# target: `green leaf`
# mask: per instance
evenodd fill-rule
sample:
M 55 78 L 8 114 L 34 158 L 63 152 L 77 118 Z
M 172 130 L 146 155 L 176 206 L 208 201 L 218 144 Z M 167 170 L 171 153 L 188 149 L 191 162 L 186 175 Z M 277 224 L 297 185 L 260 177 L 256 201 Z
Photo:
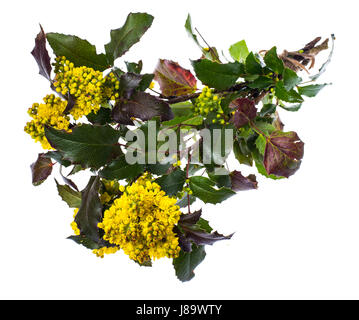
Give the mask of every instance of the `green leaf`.
M 314 84 L 312 85 L 305 86 L 301 87 L 298 87 L 298 90 L 299 94 L 309 97 L 315 97 L 319 92 L 322 89 L 329 84 Z
M 269 50 L 265 55 L 264 58 L 264 62 L 265 62 L 267 67 L 273 71 L 278 74 L 282 74 L 284 67 L 283 61 L 279 58 L 277 54 L 277 50 L 275 46 Z
M 66 202 L 70 208 L 80 208 L 81 204 L 81 193 L 72 189 L 72 188 L 67 185 L 61 185 L 57 182 L 56 178 L 55 180 L 57 187 L 58 193 L 62 199 L 62 200 Z
M 148 171 L 153 174 L 158 175 L 164 175 L 172 165 L 171 163 L 161 164 L 162 163 L 157 163 L 155 164 L 146 164 L 145 170 Z
M 54 160 L 60 164 L 65 167 L 67 167 L 71 165 L 71 162 L 67 160 L 64 159 L 62 154 L 58 151 L 49 151 L 43 155 L 46 156 L 44 157 L 50 158 Z
M 259 134 L 261 135 L 258 135 L 257 140 L 256 138 L 255 144 L 260 153 L 260 154 L 264 155 L 266 144 L 266 139 L 263 135 Z
M 227 199 L 235 194 L 231 189 L 223 187 L 218 189 L 216 189 L 213 187 L 215 183 L 209 179 L 205 177 L 198 176 L 190 177 L 190 188 L 192 191 L 194 196 L 202 200 L 203 202 L 208 203 L 216 204 L 221 202 Z
M 233 150 L 235 158 L 240 162 L 238 163 L 244 164 L 250 166 L 252 166 L 253 162 L 253 158 L 249 149 L 244 139 L 240 139 L 240 140 L 235 139 L 234 142 L 233 146 Z
M 162 122 L 161 126 L 167 127 L 172 126 L 179 125 L 183 126 L 187 124 L 188 125 L 201 125 L 203 122 L 203 116 L 199 115 L 187 115 L 189 116 L 175 117 L 174 119 L 167 121 Z
M 206 255 L 204 246 L 197 246 L 193 244 L 191 252 L 183 252 L 181 249 L 179 256 L 173 260 L 173 264 L 175 269 L 176 275 L 179 280 L 183 282 L 191 280 L 195 275 L 194 270 L 204 259 Z
M 294 112 L 298 111 L 301 108 L 302 104 L 303 103 L 289 105 L 285 105 L 281 103 L 280 102 L 279 106 L 287 111 Z
M 198 79 L 204 84 L 212 88 L 219 90 L 223 90 L 228 88 L 234 85 L 238 78 L 244 73 L 244 69 L 242 64 L 237 62 L 231 63 L 223 64 L 205 59 L 198 59 L 200 60 L 191 61 Z
M 186 179 L 186 174 L 183 170 L 179 169 L 177 169 L 166 175 L 164 175 L 154 181 L 160 185 L 161 189 L 169 196 L 173 196 L 175 195 L 182 190 Z
M 102 247 L 102 245 L 101 244 L 90 239 L 83 235 L 73 235 L 66 238 L 72 240 L 78 244 L 82 245 L 88 249 L 94 250 L 92 249 L 98 249 Z
M 37 186 L 44 182 L 51 174 L 52 172 L 53 162 L 52 164 L 51 159 L 41 152 L 38 156 L 37 160 L 33 163 L 31 164 L 32 180 L 32 185 Z
M 101 107 L 97 112 L 97 113 L 92 112 L 85 117 L 93 124 L 95 124 L 104 125 L 112 122 L 111 114 L 111 110 L 108 108 Z
M 253 53 L 254 52 L 250 52 L 247 57 L 245 61 L 245 69 L 247 74 L 254 75 L 261 75 L 262 73 L 262 67 L 261 65 L 255 57 Z
M 188 196 L 187 192 L 185 192 L 182 198 L 177 201 L 176 205 L 177 205 L 181 208 L 187 207 L 188 205 Z M 189 195 L 190 203 L 190 205 L 194 203 L 196 201 L 196 197 L 192 196 L 194 195 Z
M 215 171 L 207 170 L 208 177 L 214 182 L 215 182 L 216 186 L 221 187 L 231 188 L 231 181 L 229 175 L 229 173 L 226 169 L 227 173 L 228 174 L 221 174 L 219 175 L 215 174 Z M 225 170 L 224 167 L 223 170 Z
M 203 48 L 200 44 L 198 40 L 196 35 L 194 33 L 192 27 L 192 23 L 190 14 L 188 14 L 185 24 L 185 28 L 190 38 L 194 39 L 192 40 L 200 47 L 201 51 Z
M 49 127 L 45 127 L 45 135 L 52 147 L 56 149 L 62 153 L 64 159 L 71 161 L 72 164 L 81 164 L 83 168 L 99 168 L 107 163 L 122 153 L 120 146 L 118 142 L 120 136 L 120 132 L 107 125 L 103 126 L 83 124 L 72 129 L 72 133 L 69 133 Z
M 266 122 L 268 121 L 261 120 L 257 118 L 254 122 L 255 125 L 257 129 L 258 129 L 264 133 L 268 135 L 269 134 L 275 130 L 275 128 L 273 124 Z
M 281 80 L 277 82 L 275 90 L 275 94 L 278 99 L 288 102 L 293 103 L 300 103 L 304 101 L 300 94 L 293 89 L 292 89 L 289 91 L 286 90 L 284 86 L 284 84 L 282 80 Z
M 192 109 L 193 105 L 190 101 L 185 101 L 187 102 L 182 102 L 174 104 L 170 104 L 172 105 L 170 106 L 175 118 L 185 116 L 189 116 L 193 114 L 193 113 Z
M 233 59 L 239 62 L 244 62 L 247 57 L 249 53 L 245 40 L 242 40 L 232 45 L 229 49 L 230 54 Z
M 260 76 L 252 82 L 248 84 L 248 87 L 255 89 L 264 89 L 269 87 L 275 84 L 273 79 L 268 77 L 262 76 Z
M 276 105 L 274 104 L 268 103 L 270 104 L 264 104 L 262 108 L 259 113 L 259 116 L 263 117 L 267 115 L 273 114 L 276 110 Z
M 99 242 L 100 238 L 99 229 L 97 225 L 102 219 L 102 205 L 99 196 L 99 189 L 101 184 L 99 176 L 92 176 L 89 181 L 85 189 L 81 193 L 81 205 L 78 212 L 75 217 L 75 221 L 80 231 L 80 234 L 85 236 L 92 241 Z
M 141 174 L 144 170 L 144 165 L 136 163 L 134 164 L 129 164 L 127 163 L 125 155 L 123 155 L 119 158 L 114 160 L 109 164 L 104 167 L 99 173 L 100 177 L 110 180 L 114 180 L 131 179 L 136 177 Z
M 66 35 L 58 33 L 47 33 L 46 37 L 55 54 L 58 56 L 65 56 L 69 60 L 74 63 L 75 67 L 86 66 L 94 69 L 100 71 L 106 70 L 109 66 L 105 54 L 96 54 L 96 47 L 88 42 L 88 41 L 72 35 Z
M 126 66 L 127 68 L 127 72 L 136 73 L 136 74 L 140 74 L 142 70 L 143 64 L 142 60 L 139 60 L 138 63 L 130 62 L 125 61 Z
M 108 60 L 112 66 L 114 60 L 121 56 L 131 48 L 134 44 L 138 42 L 143 35 L 152 24 L 154 17 L 146 13 L 130 13 L 127 17 L 125 24 L 119 29 L 111 30 L 110 37 L 111 35 L 111 41 L 105 45 L 105 49 Z
M 288 91 L 289 91 L 294 88 L 297 84 L 299 84 L 302 80 L 301 78 L 297 76 L 296 72 L 288 68 L 285 68 L 283 74 L 283 80 L 284 88 Z

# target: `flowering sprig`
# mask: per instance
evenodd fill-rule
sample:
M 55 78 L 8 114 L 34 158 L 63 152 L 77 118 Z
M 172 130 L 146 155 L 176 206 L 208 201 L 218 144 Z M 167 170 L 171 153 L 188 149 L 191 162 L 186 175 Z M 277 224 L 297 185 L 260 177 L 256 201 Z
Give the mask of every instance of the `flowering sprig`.
M 278 55 L 276 47 L 256 53 L 249 51 L 244 40 L 235 43 L 228 49 L 233 61 L 223 62 L 216 48 L 202 43 L 193 30 L 190 15 L 186 20 L 185 29 L 200 49 L 202 56 L 191 62 L 195 74 L 171 60 L 160 59 L 152 74 L 142 74 L 142 62 L 125 62 L 126 72 L 115 65 L 115 61 L 137 43 L 151 25 L 154 17 L 145 13 L 130 13 L 122 27 L 111 31 L 109 43 L 105 44 L 105 53 L 97 53 L 96 48 L 86 40 L 74 36 L 55 33 L 45 33 L 42 28 L 36 38 L 32 53 L 39 67 L 39 73 L 49 80 L 53 93 L 46 96 L 41 103 L 34 103 L 28 111 L 31 118 L 24 130 L 45 149 L 31 166 L 33 185 L 39 185 L 50 176 L 55 165 L 60 166 L 60 174 L 65 184 L 56 183 L 59 195 L 73 210 L 72 234 L 69 238 L 91 250 L 99 257 L 122 251 L 132 260 L 143 266 L 151 266 L 154 259 L 172 258 L 177 277 L 183 282 L 193 278 L 195 269 L 205 256 L 205 246 L 220 240 L 230 239 L 232 235 L 223 235 L 213 230 L 208 221 L 202 217 L 202 209 L 193 210 L 193 202 L 218 204 L 240 191 L 256 189 L 258 184 L 254 174 L 244 176 L 238 169 L 230 171 L 227 160 L 232 152 L 240 165 L 255 166 L 260 174 L 273 179 L 288 178 L 299 169 L 303 157 L 304 145 L 296 132 L 285 132 L 278 113 L 279 109 L 293 112 L 299 110 L 304 100 L 303 96 L 312 97 L 328 84 L 313 84 L 324 71 L 332 56 L 333 48 L 328 59 L 315 75 L 302 79 L 314 66 L 316 54 L 328 48 L 328 39 L 319 44 L 319 36 L 299 50 L 284 52 Z M 92 173 L 87 185 L 81 192 L 69 177 L 86 170 Z M 52 63 L 46 47 L 47 41 L 56 56 Z M 61 171 L 64 167 L 70 170 L 66 177 Z

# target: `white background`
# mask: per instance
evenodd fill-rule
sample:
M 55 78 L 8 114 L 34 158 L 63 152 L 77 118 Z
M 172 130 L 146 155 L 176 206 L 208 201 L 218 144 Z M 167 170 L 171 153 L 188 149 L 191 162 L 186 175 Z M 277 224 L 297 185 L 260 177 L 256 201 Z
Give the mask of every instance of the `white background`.
M 1 34 L 1 136 L 0 298 L 6 299 L 359 299 L 359 293 L 358 122 L 358 54 L 356 1 L 179 1 L 63 1 L 8 1 L 3 3 L 0 14 Z M 32 186 L 29 166 L 42 150 L 22 130 L 29 119 L 26 112 L 33 102 L 39 102 L 50 91 L 48 82 L 38 74 L 36 62 L 30 54 L 41 23 L 45 31 L 77 35 L 90 41 L 103 53 L 103 44 L 109 42 L 109 30 L 122 26 L 129 12 L 148 12 L 155 16 L 154 24 L 145 35 L 123 58 L 129 61 L 143 59 L 145 72 L 152 72 L 159 57 L 178 61 L 184 68 L 191 68 L 189 59 L 199 58 L 199 50 L 185 32 L 184 25 L 187 13 L 191 13 L 194 26 L 198 27 L 209 43 L 226 52 L 231 44 L 245 38 L 250 50 L 256 51 L 277 45 L 278 51 L 299 49 L 317 36 L 329 37 L 334 32 L 337 38 L 332 62 L 319 82 L 333 82 L 332 86 L 325 87 L 316 98 L 308 98 L 299 113 L 280 112 L 287 131 L 295 130 L 305 143 L 305 156 L 300 170 L 288 180 L 274 181 L 259 177 L 259 190 L 241 193 L 218 206 L 206 205 L 203 209 L 204 215 L 215 229 L 224 234 L 235 233 L 232 239 L 207 246 L 207 258 L 196 270 L 196 277 L 188 283 L 181 283 L 176 278 L 170 260 L 164 259 L 155 262 L 153 268 L 142 268 L 130 261 L 122 252 L 99 259 L 88 250 L 65 238 L 71 234 L 72 210 L 58 197 L 53 177 L 37 188 Z M 318 67 L 327 55 L 326 51 L 318 56 Z M 256 172 L 246 168 L 236 167 L 245 173 Z M 80 177 L 79 186 L 84 187 L 85 180 Z

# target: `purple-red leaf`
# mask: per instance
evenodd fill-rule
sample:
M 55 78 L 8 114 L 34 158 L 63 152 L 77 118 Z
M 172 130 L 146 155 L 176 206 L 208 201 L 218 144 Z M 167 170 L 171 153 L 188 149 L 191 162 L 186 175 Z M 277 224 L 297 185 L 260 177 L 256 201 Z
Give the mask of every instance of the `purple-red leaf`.
M 209 233 L 203 230 L 195 228 L 188 227 L 182 225 L 182 229 L 187 240 L 193 242 L 197 245 L 211 245 L 217 241 L 222 240 L 231 239 L 231 238 L 233 234 L 226 236 L 220 234 L 216 231 Z
M 52 171 L 53 164 L 50 158 L 46 157 L 42 152 L 38 156 L 37 160 L 32 164 L 31 163 L 32 181 L 33 185 L 37 186 L 44 182 L 47 178 L 51 175 Z
M 247 124 L 256 117 L 257 113 L 257 108 L 255 107 L 255 103 L 254 101 L 247 98 L 238 98 L 230 103 L 229 107 L 235 110 L 235 112 L 231 120 L 236 127 L 238 128 L 242 127 Z
M 51 71 L 52 69 L 50 61 L 50 57 L 46 48 L 46 35 L 41 25 L 40 26 L 40 31 L 35 39 L 35 46 L 31 53 L 34 57 L 38 65 L 39 69 L 39 74 L 40 74 L 50 81 L 51 81 Z
M 170 60 L 160 59 L 158 63 L 154 72 L 155 76 L 155 80 L 159 83 L 161 91 L 164 96 L 178 96 L 192 93 L 196 91 L 197 80 L 189 70 L 183 68 L 177 63 Z
M 120 124 L 133 125 L 132 118 L 137 118 L 146 121 L 158 116 L 160 117 L 161 121 L 167 121 L 173 119 L 174 115 L 168 103 L 156 97 L 144 92 L 136 92 L 132 95 L 130 100 L 123 100 L 118 103 L 113 110 L 112 115 L 113 119 Z
M 243 176 L 240 171 L 235 170 L 234 171 L 230 173 L 231 185 L 232 190 L 237 191 L 242 191 L 256 189 L 258 188 L 258 184 L 256 180 L 256 176 L 252 174 L 251 174 L 246 177 Z
M 268 137 L 265 150 L 264 159 L 264 165 L 266 170 L 268 174 L 275 174 L 273 175 L 288 177 L 292 175 L 299 169 L 304 152 L 304 144 L 295 132 L 287 132 L 275 131 Z
M 207 221 L 201 218 L 202 211 L 201 209 L 192 213 L 184 214 L 181 217 L 178 226 L 174 229 L 179 239 L 179 244 L 181 248 L 184 252 L 190 252 L 192 249 L 192 242 L 198 245 L 211 245 L 215 242 L 221 240 L 230 239 L 233 234 L 226 236 L 218 233 L 217 231 L 213 232 Z

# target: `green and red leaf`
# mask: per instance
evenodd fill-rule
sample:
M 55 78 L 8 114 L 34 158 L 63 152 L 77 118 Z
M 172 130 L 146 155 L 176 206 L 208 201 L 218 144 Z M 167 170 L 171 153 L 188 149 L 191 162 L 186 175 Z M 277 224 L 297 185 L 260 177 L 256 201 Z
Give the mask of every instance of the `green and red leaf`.
M 178 63 L 165 59 L 160 59 L 158 63 L 154 72 L 155 76 L 155 80 L 159 83 L 161 91 L 164 96 L 178 96 L 192 93 L 196 91 L 197 81 L 196 79 L 190 71 L 181 67 Z

